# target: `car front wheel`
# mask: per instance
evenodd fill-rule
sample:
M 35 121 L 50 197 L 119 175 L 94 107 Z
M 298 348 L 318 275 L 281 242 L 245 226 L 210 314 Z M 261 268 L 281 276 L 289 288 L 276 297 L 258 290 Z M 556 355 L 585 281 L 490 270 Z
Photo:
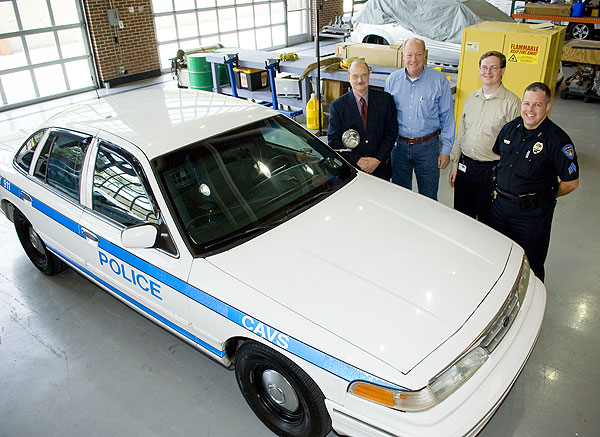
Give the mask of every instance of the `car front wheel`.
M 279 436 L 309 436 L 313 437 L 325 436 L 331 429 L 331 420 L 324 403 L 324 396 L 316 384 L 305 372 L 289 359 L 276 351 L 260 343 L 247 340 L 236 353 L 235 362 L 235 370 L 237 382 L 244 397 L 254 412 L 268 428 Z
M 43 273 L 47 275 L 54 275 L 68 268 L 64 263 L 47 249 L 45 244 L 36 232 L 30 223 L 20 211 L 15 210 L 13 219 L 17 235 L 25 252 L 33 264 Z

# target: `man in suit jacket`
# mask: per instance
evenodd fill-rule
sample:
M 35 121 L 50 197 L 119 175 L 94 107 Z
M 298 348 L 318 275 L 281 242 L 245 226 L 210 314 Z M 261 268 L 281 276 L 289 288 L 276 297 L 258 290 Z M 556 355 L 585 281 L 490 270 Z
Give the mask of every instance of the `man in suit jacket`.
M 330 111 L 328 131 L 328 143 L 332 148 L 345 150 L 342 154 L 350 163 L 365 172 L 387 180 L 391 179 L 391 171 L 390 154 L 396 139 L 398 128 L 395 103 L 391 95 L 385 92 L 369 89 L 369 67 L 363 60 L 356 60 L 349 66 L 348 77 L 352 89 L 342 96 L 336 99 L 330 106 Z M 349 129 L 355 129 L 360 134 L 360 144 L 351 150 L 346 148 L 342 142 L 342 134 Z

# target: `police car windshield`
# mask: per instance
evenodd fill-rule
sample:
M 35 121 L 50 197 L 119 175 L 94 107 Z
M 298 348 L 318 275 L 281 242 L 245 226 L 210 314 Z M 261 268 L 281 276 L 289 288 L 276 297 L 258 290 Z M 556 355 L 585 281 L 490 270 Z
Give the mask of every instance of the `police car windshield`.
M 192 145 L 156 159 L 153 163 L 156 168 L 173 211 L 195 256 L 205 256 L 241 243 L 277 225 L 318 202 L 355 176 L 356 171 L 331 150 L 292 121 L 282 116 L 277 115 Z

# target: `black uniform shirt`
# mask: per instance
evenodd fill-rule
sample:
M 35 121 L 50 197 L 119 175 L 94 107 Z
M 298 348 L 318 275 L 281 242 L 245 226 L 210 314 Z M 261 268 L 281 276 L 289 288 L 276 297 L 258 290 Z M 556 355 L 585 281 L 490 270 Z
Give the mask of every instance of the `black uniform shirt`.
M 529 130 L 524 127 L 522 117 L 518 117 L 503 127 L 498 135 L 493 148 L 494 152 L 500 155 L 500 161 L 498 166 L 496 183 L 501 190 L 514 194 L 536 193 L 547 194 L 552 190 L 556 190 L 558 183 L 557 176 L 562 181 L 570 181 L 579 178 L 579 167 L 574 147 L 570 138 L 560 127 L 547 118 L 535 130 Z

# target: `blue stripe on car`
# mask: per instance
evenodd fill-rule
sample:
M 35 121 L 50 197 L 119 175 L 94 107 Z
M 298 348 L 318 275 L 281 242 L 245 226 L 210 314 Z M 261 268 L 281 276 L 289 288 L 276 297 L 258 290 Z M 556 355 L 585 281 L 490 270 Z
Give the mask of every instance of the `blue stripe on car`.
M 222 316 L 241 327 L 253 332 L 244 322 L 245 318 L 249 318 L 253 321 L 260 323 L 267 330 L 283 334 L 287 341 L 287 347 L 283 347 L 273 340 L 266 338 L 271 343 L 347 381 L 364 380 L 394 389 L 407 390 L 357 368 L 283 333 L 214 297 L 184 281 L 143 260 L 120 247 L 99 236 L 98 247 L 168 286 Z M 68 258 L 57 250 L 48 246 L 48 249 L 87 276 L 98 282 L 133 305 L 167 326 L 183 335 L 217 356 L 221 357 L 225 356 L 225 351 L 216 349 L 189 332 L 163 317 L 95 275 L 91 272 Z M 38 200 L 34 198 L 32 202 L 33 207 L 82 237 L 80 225 Z M 2 177 L 0 184 L 21 199 L 20 189 Z M 265 337 L 254 332 L 256 336 Z

